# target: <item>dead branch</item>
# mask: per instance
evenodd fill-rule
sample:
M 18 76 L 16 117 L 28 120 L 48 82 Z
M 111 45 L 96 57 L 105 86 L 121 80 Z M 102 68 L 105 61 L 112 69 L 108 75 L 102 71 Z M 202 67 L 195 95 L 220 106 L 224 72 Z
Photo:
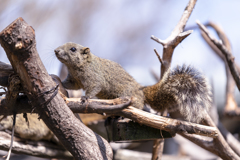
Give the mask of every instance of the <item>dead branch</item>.
M 211 152 L 217 155 L 223 159 L 229 160 L 236 159 L 236 160 L 240 159 L 239 157 L 229 146 L 222 135 L 218 129 L 218 137 L 211 140 L 207 139 L 203 139 L 203 138 L 196 135 L 191 135 L 183 133 L 181 133 L 179 134 L 188 139 L 194 143 Z M 217 127 L 216 126 L 213 122 L 209 116 L 207 116 L 205 120 L 205 123 L 213 127 Z
M 37 141 L 39 142 L 33 141 L 29 141 L 28 139 L 28 143 L 23 142 L 16 140 L 18 141 L 15 140 L 13 145 L 12 152 L 18 154 L 23 154 L 30 155 L 38 157 L 47 158 L 52 158 L 69 159 L 73 159 L 72 155 L 62 147 L 58 145 L 55 145 L 52 143 L 44 141 Z M 9 147 L 11 136 L 5 132 L 1 131 L 0 132 L 0 149 L 3 150 L 8 150 L 10 146 Z M 17 139 L 16 137 L 13 139 Z
M 179 120 L 168 118 L 152 114 L 135 108 L 131 106 L 127 107 L 129 108 L 124 109 L 120 112 L 117 114 L 124 117 L 129 118 L 136 122 L 149 126 L 163 130 L 164 130 L 172 134 L 173 135 L 176 133 L 186 133 L 202 135 L 210 137 L 214 137 L 213 138 L 218 136 L 216 133 L 216 128 L 214 128 L 207 126 L 197 124 Z
M 183 40 L 193 32 L 192 30 L 182 32 L 192 12 L 197 0 L 190 0 L 186 8 L 185 9 L 181 18 L 177 25 L 174 29 L 171 34 L 166 40 L 162 40 L 154 36 L 151 37 L 151 40 L 152 39 L 159 43 L 163 45 L 163 53 L 162 60 L 163 62 L 161 66 L 161 79 L 165 72 L 171 65 L 172 55 L 175 48 L 178 44 L 182 42 L 182 40 Z
M 87 100 L 79 98 L 66 98 L 65 101 L 69 108 L 75 113 L 104 113 L 122 116 L 131 119 L 136 122 L 159 129 L 167 131 L 173 134 L 183 132 L 191 134 L 197 134 L 206 136 L 210 137 L 214 137 L 218 136 L 215 128 L 210 127 L 184 121 L 177 120 L 160 116 L 154 115 L 150 113 L 146 112 L 130 106 L 128 108 L 124 108 L 129 105 L 130 101 L 126 98 L 117 98 L 112 100 L 90 99 Z M 26 96 L 22 96 L 22 98 L 19 98 L 16 103 L 16 113 L 29 113 L 33 110 L 30 104 L 28 104 L 28 99 Z M 8 111 L 5 107 L 5 99 L 0 100 L 0 113 L 4 115 L 5 113 L 11 113 L 6 115 L 11 115 L 12 113 Z M 111 106 L 116 107 L 116 108 L 112 109 Z M 115 111 L 113 110 L 119 108 Z M 32 111 L 35 112 L 37 111 Z
M 222 42 L 217 40 L 212 36 L 204 25 L 200 23 L 200 21 L 195 22 L 197 23 L 199 27 L 208 37 L 214 44 L 215 45 L 217 46 L 220 51 L 221 49 L 222 54 L 224 55 L 230 70 L 233 77 L 237 86 L 239 91 L 240 91 L 240 81 L 238 69 L 234 60 L 235 59 L 232 54 Z
M 240 110 L 237 105 L 237 103 L 234 96 L 234 90 L 236 85 L 234 80 L 232 76 L 225 58 L 221 50 L 219 50 L 217 46 L 211 41 L 205 33 L 206 32 L 201 31 L 201 34 L 204 39 L 207 43 L 213 50 L 219 58 L 223 61 L 225 65 L 227 81 L 226 88 L 226 95 L 225 110 L 224 108 L 225 115 L 229 116 L 230 117 L 235 117 L 239 116 Z M 228 50 L 231 52 L 231 47 L 229 39 L 228 40 L 227 36 L 221 28 L 221 27 L 216 24 L 212 22 L 210 22 L 206 24 L 205 25 L 213 28 L 217 33 L 219 37 Z M 236 63 L 236 65 L 239 72 L 239 67 Z
M 112 159 L 112 150 L 107 141 L 88 128 L 77 119 L 65 103 L 59 93 L 55 95 L 57 87 L 47 72 L 40 59 L 36 49 L 35 34 L 33 28 L 26 23 L 22 18 L 18 18 L 0 33 L 0 42 L 8 57 L 15 72 L 20 77 L 21 83 L 25 92 L 35 109 L 48 127 L 57 137 L 61 142 L 71 153 L 75 159 Z

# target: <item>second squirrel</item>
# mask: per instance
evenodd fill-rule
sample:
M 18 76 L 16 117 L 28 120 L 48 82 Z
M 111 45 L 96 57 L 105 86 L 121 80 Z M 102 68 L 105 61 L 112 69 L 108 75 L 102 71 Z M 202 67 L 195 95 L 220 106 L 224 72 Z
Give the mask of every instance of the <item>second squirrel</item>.
M 154 109 L 157 111 L 162 111 L 166 109 L 170 112 L 179 110 L 185 119 L 192 122 L 198 122 L 203 118 L 211 103 L 211 93 L 205 79 L 198 71 L 193 68 L 184 66 L 178 67 L 172 71 L 169 70 L 159 82 L 152 86 L 143 87 L 138 83 L 117 63 L 109 60 L 100 58 L 92 54 L 88 48 L 75 43 L 69 42 L 55 49 L 55 53 L 58 59 L 68 67 L 68 77 L 62 82 L 64 87 L 68 89 L 82 89 L 86 90 L 86 96 L 93 98 L 95 96 L 104 99 L 111 99 L 123 96 L 131 96 L 135 97 L 132 103 L 133 106 L 137 108 L 142 109 L 145 103 L 149 104 Z

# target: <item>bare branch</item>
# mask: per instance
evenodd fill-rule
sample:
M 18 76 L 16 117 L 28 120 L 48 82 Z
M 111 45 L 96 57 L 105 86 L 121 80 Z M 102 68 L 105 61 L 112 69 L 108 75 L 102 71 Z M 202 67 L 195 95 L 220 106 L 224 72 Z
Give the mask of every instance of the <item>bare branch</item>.
M 132 120 L 142 124 L 163 130 L 170 132 L 173 136 L 176 133 L 186 133 L 202 135 L 210 137 L 216 137 L 218 136 L 216 128 L 211 127 L 197 124 L 179 120 L 168 118 L 152 114 L 138 109 L 131 106 L 130 106 L 127 108 L 122 110 L 118 115 L 128 118 L 132 119 Z
M 90 99 L 83 101 L 79 98 L 67 98 L 65 101 L 70 109 L 75 113 L 81 111 L 85 113 L 100 113 L 97 108 L 99 107 L 103 109 L 99 109 L 107 113 L 118 115 L 134 120 L 136 122 L 159 129 L 167 131 L 173 134 L 183 132 L 193 134 L 197 134 L 212 137 L 216 137 L 218 136 L 215 128 L 201 125 L 184 121 L 177 120 L 160 116 L 154 115 L 150 113 L 140 110 L 131 106 L 127 108 L 115 111 L 111 111 L 111 105 L 115 104 L 117 109 L 120 106 L 125 107 L 128 105 L 129 101 L 126 102 L 126 99 L 121 99 L 119 98 L 111 100 Z M 21 112 L 27 112 L 31 112 L 31 105 L 28 104 L 27 98 L 23 97 L 17 101 L 17 105 L 15 109 L 17 113 L 19 113 L 18 108 Z M 7 113 L 11 113 L 4 106 L 6 101 L 3 99 L 0 104 L 0 114 Z M 23 111 L 23 107 L 25 110 Z
M 190 0 L 187 6 L 184 11 L 182 16 L 180 20 L 174 29 L 171 34 L 166 40 L 162 40 L 154 36 L 151 36 L 151 40 L 152 39 L 159 43 L 163 45 L 163 52 L 162 61 L 165 63 L 162 63 L 161 68 L 161 78 L 162 78 L 165 72 L 171 65 L 172 55 L 175 48 L 179 43 L 194 31 L 191 30 L 183 32 L 185 26 L 192 12 L 197 0 Z
M 227 81 L 226 88 L 226 95 L 225 110 L 224 108 L 225 115 L 229 116 L 230 117 L 235 117 L 239 115 L 238 113 L 240 113 L 240 109 L 238 108 L 237 103 L 235 99 L 234 93 L 236 84 L 232 76 L 225 58 L 221 50 L 219 50 L 217 46 L 211 41 L 205 33 L 206 32 L 201 31 L 201 34 L 202 36 L 208 44 L 213 50 L 216 55 L 223 61 L 225 65 Z M 231 51 L 231 47 L 229 39 L 228 40 L 227 36 L 221 28 L 221 27 L 216 24 L 212 22 L 210 22 L 206 24 L 205 25 L 213 28 L 217 33 L 219 37 L 228 50 Z M 239 68 L 239 67 L 236 63 L 237 68 Z M 238 70 L 239 72 L 239 69 Z
M 72 155 L 62 147 L 58 145 L 55 145 L 49 142 L 43 141 L 37 141 L 39 142 L 33 141 L 29 141 L 29 139 L 27 144 L 24 142 L 18 141 L 14 141 L 13 147 L 12 150 L 13 153 L 30 155 L 38 157 L 47 158 L 52 158 L 69 159 L 73 159 Z M 8 150 L 10 146 L 10 139 L 11 139 L 10 135 L 5 132 L 1 131 L 0 132 L 0 149 L 3 150 Z M 17 137 L 13 138 L 16 139 L 16 138 Z
M 240 158 L 229 146 L 222 135 L 219 130 L 217 131 L 219 136 L 215 138 L 212 140 L 207 139 L 203 139 L 203 138 L 196 135 L 191 135 L 183 133 L 181 133 L 179 134 L 188 139 L 194 143 L 211 152 L 217 155 L 223 159 L 230 160 L 234 159 L 239 160 Z M 205 119 L 206 124 L 207 124 L 213 127 L 217 127 L 216 126 L 210 117 L 207 114 L 207 117 Z
M 223 54 L 224 55 L 230 70 L 235 81 L 239 91 L 240 91 L 240 81 L 238 69 L 235 63 L 234 59 L 235 59 L 232 54 L 231 51 L 228 50 L 225 45 L 223 45 L 222 41 L 219 41 L 217 40 L 212 36 L 204 25 L 200 23 L 200 21 L 195 22 L 197 23 L 199 27 L 208 37 L 218 48 Z

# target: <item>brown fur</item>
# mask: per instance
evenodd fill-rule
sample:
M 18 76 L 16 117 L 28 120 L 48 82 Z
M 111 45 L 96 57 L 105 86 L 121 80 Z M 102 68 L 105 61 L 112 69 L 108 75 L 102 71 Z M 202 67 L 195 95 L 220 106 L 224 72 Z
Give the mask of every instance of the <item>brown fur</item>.
M 200 122 L 204 117 L 206 113 L 210 107 L 212 102 L 212 95 L 211 90 L 207 83 L 205 78 L 195 69 L 189 66 L 182 65 L 184 66 L 177 66 L 174 70 L 170 71 L 170 70 L 164 75 L 163 79 L 156 84 L 152 86 L 146 87 L 143 89 L 145 97 L 145 102 L 149 104 L 151 107 L 157 111 L 162 111 L 166 109 L 170 112 L 174 111 L 179 110 L 186 120 L 193 122 Z

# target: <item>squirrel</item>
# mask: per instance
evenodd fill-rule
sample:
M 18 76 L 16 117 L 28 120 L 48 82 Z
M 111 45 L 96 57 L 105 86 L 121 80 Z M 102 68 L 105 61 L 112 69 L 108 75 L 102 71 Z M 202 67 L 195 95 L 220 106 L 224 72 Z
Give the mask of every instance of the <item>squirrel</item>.
M 82 89 L 86 90 L 86 97 L 90 98 L 95 97 L 102 99 L 111 99 L 126 96 L 131 96 L 135 97 L 132 101 L 132 106 L 142 110 L 145 104 L 149 104 L 155 111 L 162 111 L 166 109 L 170 112 L 179 110 L 185 120 L 197 123 L 204 118 L 204 115 L 209 108 L 211 103 L 211 91 L 207 84 L 205 79 L 197 70 L 192 67 L 183 65 L 182 67 L 178 66 L 172 71 L 169 69 L 164 75 L 162 79 L 156 84 L 151 86 L 143 87 L 117 63 L 106 59 L 100 58 L 91 53 L 89 47 L 84 47 L 76 43 L 68 42 L 54 50 L 56 57 L 67 66 L 69 72 L 67 78 L 62 83 L 66 89 Z
M 67 78 L 62 82 L 63 86 L 67 89 L 82 89 L 86 90 L 85 97 L 91 98 L 96 97 L 102 99 L 112 99 L 125 96 L 131 96 L 135 97 L 132 103 L 133 106 L 142 110 L 144 106 L 143 96 L 143 92 L 138 89 L 142 86 L 136 82 L 134 78 L 127 73 L 118 63 L 105 59 L 100 58 L 96 56 L 91 53 L 89 47 L 84 47 L 78 44 L 69 42 L 61 46 L 54 50 L 57 58 L 63 63 L 67 66 L 69 72 Z

